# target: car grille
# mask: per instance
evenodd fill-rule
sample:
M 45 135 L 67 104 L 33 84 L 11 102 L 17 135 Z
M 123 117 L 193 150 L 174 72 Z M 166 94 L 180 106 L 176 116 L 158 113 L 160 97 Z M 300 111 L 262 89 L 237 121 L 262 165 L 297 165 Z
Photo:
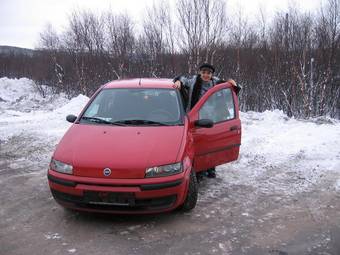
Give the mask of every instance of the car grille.
M 175 202 L 177 197 L 174 195 L 159 198 L 141 199 L 136 199 L 132 193 L 120 193 L 102 192 L 84 191 L 84 196 L 77 196 L 61 192 L 51 189 L 52 194 L 55 199 L 64 202 L 73 203 L 76 207 L 96 209 L 101 210 L 124 211 L 135 211 L 152 210 L 156 210 L 165 209 L 171 207 Z

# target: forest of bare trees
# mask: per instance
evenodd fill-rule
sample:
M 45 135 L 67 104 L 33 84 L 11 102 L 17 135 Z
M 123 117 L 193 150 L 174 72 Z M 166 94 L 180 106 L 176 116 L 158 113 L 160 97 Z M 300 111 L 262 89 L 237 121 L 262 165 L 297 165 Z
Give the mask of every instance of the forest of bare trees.
M 268 14 L 261 8 L 256 16 L 251 19 L 243 13 L 241 8 L 235 13 L 231 13 L 226 2 L 222 0 L 177 0 L 176 4 L 172 5 L 165 1 L 158 1 L 143 14 L 142 22 L 138 23 L 128 14 L 118 14 L 113 11 L 104 12 L 99 14 L 88 10 L 75 10 L 70 14 L 67 28 L 62 32 L 57 32 L 50 23 L 40 35 L 40 48 L 31 55 L 0 55 L 0 76 L 17 77 L 23 76 L 32 78 L 39 84 L 48 84 L 58 91 L 65 91 L 71 96 L 81 92 L 89 96 L 102 84 L 110 80 L 137 77 L 173 77 L 181 73 L 195 73 L 199 64 L 203 62 L 210 62 L 216 66 L 218 77 L 235 79 L 243 88 L 240 94 L 241 109 L 259 111 L 281 109 L 290 116 L 301 118 L 323 116 L 340 117 L 340 0 L 325 0 L 316 12 L 306 13 L 296 7 L 290 7 L 288 11 Z

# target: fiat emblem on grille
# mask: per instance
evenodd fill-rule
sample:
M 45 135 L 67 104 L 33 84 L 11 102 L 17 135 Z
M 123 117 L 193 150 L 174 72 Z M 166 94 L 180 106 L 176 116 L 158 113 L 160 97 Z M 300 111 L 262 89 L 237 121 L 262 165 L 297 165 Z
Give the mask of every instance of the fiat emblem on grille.
M 103 172 L 104 176 L 109 176 L 111 173 L 111 169 L 109 168 L 104 168 Z

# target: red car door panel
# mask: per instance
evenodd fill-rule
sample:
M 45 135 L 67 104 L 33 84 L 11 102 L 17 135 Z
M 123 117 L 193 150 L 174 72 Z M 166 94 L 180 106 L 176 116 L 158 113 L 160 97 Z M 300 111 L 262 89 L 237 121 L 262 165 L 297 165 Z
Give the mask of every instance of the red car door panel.
M 239 117 L 239 110 L 237 97 L 231 83 L 225 83 L 223 84 L 217 85 L 208 91 L 199 101 L 189 113 L 189 117 L 191 125 L 191 131 L 193 135 L 194 143 L 194 167 L 196 171 L 201 171 L 219 165 L 236 160 L 238 158 L 241 141 L 241 123 Z M 195 127 L 193 123 L 199 119 L 212 119 L 215 125 L 211 128 Z

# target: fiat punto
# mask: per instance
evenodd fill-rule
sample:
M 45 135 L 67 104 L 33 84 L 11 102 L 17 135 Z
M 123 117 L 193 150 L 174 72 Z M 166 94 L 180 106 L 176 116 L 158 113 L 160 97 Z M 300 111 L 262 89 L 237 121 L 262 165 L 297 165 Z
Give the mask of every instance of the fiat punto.
M 50 163 L 48 173 L 48 181 L 53 196 L 58 203 L 65 207 L 78 210 L 115 213 L 150 213 L 170 211 L 179 208 L 188 211 L 195 207 L 198 195 L 198 186 L 196 173 L 237 159 L 241 142 L 241 123 L 239 117 L 238 99 L 233 85 L 227 82 L 215 86 L 209 90 L 205 94 L 192 109 L 188 110 L 180 90 L 173 87 L 173 82 L 168 79 L 132 79 L 109 82 L 98 89 L 78 116 L 68 115 L 66 119 L 72 124 L 57 146 Z

